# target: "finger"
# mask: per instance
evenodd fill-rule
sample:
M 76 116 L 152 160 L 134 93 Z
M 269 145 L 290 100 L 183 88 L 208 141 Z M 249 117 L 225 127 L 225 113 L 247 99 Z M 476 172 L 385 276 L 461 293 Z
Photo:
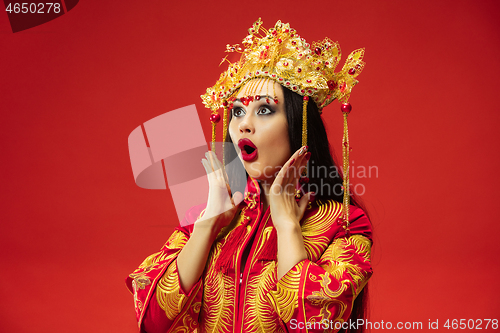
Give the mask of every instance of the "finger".
M 294 161 L 294 163 L 289 166 L 286 172 L 284 183 L 292 185 L 290 188 L 292 189 L 295 195 L 295 191 L 298 187 L 299 181 L 301 174 L 301 168 L 303 165 L 303 158 L 302 156 L 298 158 L 300 159 Z
M 299 177 L 300 179 L 300 167 L 302 163 L 302 157 L 298 157 L 298 159 L 294 161 L 294 163 L 290 165 L 287 171 L 287 178 L 286 182 L 293 185 L 295 190 Z
M 307 168 L 308 162 L 310 158 L 311 153 L 307 151 L 303 156 L 301 160 L 297 163 L 297 168 L 296 177 L 294 180 L 297 189 L 301 189 L 305 186 L 299 182 L 302 177 L 307 175 Z
M 207 174 L 207 176 L 211 174 L 212 172 L 211 168 L 208 164 L 206 159 L 201 159 L 201 162 Z
M 243 200 L 243 194 L 240 192 L 238 191 L 234 193 L 232 197 L 235 204 L 237 207 Z
M 224 167 L 220 160 L 218 159 L 216 154 L 214 153 L 213 152 L 214 161 L 223 179 L 226 183 L 227 185 L 229 182 L 228 177 Z
M 210 166 L 207 160 L 203 159 L 201 161 L 204 168 L 206 172 L 207 176 L 207 177 L 209 184 L 211 184 L 213 180 L 213 176 L 214 176 Z
M 211 152 L 209 151 L 205 153 L 205 156 L 209 164 L 212 169 L 213 170 L 215 171 L 216 169 L 212 159 Z
M 313 197 L 313 192 L 309 192 L 301 198 L 298 203 L 299 209 L 299 215 L 298 217 L 299 221 L 301 220 L 309 203 Z
M 299 149 L 292 155 L 291 159 L 294 159 L 294 162 L 289 164 L 288 167 L 287 174 L 287 178 L 286 182 L 294 183 L 296 179 L 300 178 L 300 173 L 302 170 L 301 168 L 304 162 L 304 159 L 306 155 L 308 148 L 308 146 L 303 146 Z
M 218 180 L 223 181 L 227 184 L 228 183 L 227 178 L 228 177 L 225 177 L 223 170 L 222 165 L 214 151 L 209 151 L 208 153 L 212 164 L 213 164 L 216 175 Z
M 233 206 L 235 206 L 232 196 L 231 187 L 230 189 L 228 177 L 222 164 L 215 153 L 215 152 L 211 151 L 209 152 L 216 169 L 217 179 L 224 182 L 226 186 L 228 195 L 230 199 Z

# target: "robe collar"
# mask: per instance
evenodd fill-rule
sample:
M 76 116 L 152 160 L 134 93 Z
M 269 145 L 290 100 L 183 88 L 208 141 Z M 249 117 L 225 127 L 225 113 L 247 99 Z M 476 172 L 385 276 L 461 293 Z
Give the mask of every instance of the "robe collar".
M 247 206 L 252 209 L 256 207 L 260 207 L 260 198 L 261 190 L 260 185 L 257 180 L 253 179 L 252 177 L 248 176 L 244 196 L 244 201 Z

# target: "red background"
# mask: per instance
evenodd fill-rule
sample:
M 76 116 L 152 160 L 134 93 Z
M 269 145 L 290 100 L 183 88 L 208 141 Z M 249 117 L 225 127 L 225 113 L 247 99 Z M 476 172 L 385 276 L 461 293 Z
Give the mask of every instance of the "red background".
M 3 332 L 136 332 L 132 298 L 123 281 L 145 257 L 159 249 L 174 227 L 174 208 L 168 191 L 142 190 L 134 184 L 128 153 L 127 136 L 141 123 L 170 110 L 196 103 L 208 141 L 210 136 L 208 113 L 198 96 L 217 80 L 226 43 L 239 43 L 252 23 L 260 16 L 269 28 L 279 19 L 290 23 L 308 42 L 329 37 L 340 42 L 344 56 L 359 47 L 366 47 L 366 66 L 352 95 L 353 112 L 350 117 L 352 156 L 355 166 L 378 166 L 378 177 L 355 180 L 366 186 L 365 200 L 375 229 L 374 276 L 371 281 L 372 321 L 422 321 L 427 328 L 428 320 L 465 319 L 500 318 L 499 256 L 498 235 L 500 230 L 497 212 L 499 177 L 498 130 L 500 117 L 497 103 L 500 47 L 499 5 L 497 1 L 338 1 L 264 2 L 122 1 L 82 1 L 70 12 L 46 24 L 13 35 L 5 13 L 0 13 L 0 94 L 2 158 L 0 255 L 0 326 Z M 330 139 L 339 152 L 342 120 L 336 101 L 323 113 Z

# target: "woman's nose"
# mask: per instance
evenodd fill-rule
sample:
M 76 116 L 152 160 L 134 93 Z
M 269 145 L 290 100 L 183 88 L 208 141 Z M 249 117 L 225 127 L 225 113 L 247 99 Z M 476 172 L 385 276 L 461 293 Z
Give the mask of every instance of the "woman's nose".
M 249 119 L 248 115 L 246 115 L 239 125 L 239 129 L 240 133 L 253 133 L 254 131 L 254 127 L 252 122 L 251 119 Z

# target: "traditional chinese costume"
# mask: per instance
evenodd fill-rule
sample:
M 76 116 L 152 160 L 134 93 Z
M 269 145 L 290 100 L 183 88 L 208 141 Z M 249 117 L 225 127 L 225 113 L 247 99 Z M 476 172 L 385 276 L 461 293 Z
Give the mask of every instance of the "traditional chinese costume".
M 371 236 L 371 224 L 361 208 L 350 206 L 350 235 L 346 236 L 341 225 L 342 204 L 332 200 L 315 200 L 306 210 L 300 225 L 308 258 L 299 262 L 281 278 L 277 280 L 277 239 L 269 208 L 264 213 L 260 199 L 261 190 L 257 181 L 249 177 L 241 207 L 241 211 L 235 225 L 222 230 L 212 247 L 204 273 L 198 282 L 189 290 L 181 290 L 176 261 L 177 256 L 190 237 L 194 222 L 203 212 L 203 206 L 195 206 L 185 214 L 189 227 L 177 227 L 159 253 L 149 256 L 126 280 L 127 285 L 134 296 L 135 308 L 141 332 L 155 333 L 162 332 L 324 332 L 326 322 L 329 327 L 326 331 L 349 318 L 354 300 L 372 274 L 370 262 Z

